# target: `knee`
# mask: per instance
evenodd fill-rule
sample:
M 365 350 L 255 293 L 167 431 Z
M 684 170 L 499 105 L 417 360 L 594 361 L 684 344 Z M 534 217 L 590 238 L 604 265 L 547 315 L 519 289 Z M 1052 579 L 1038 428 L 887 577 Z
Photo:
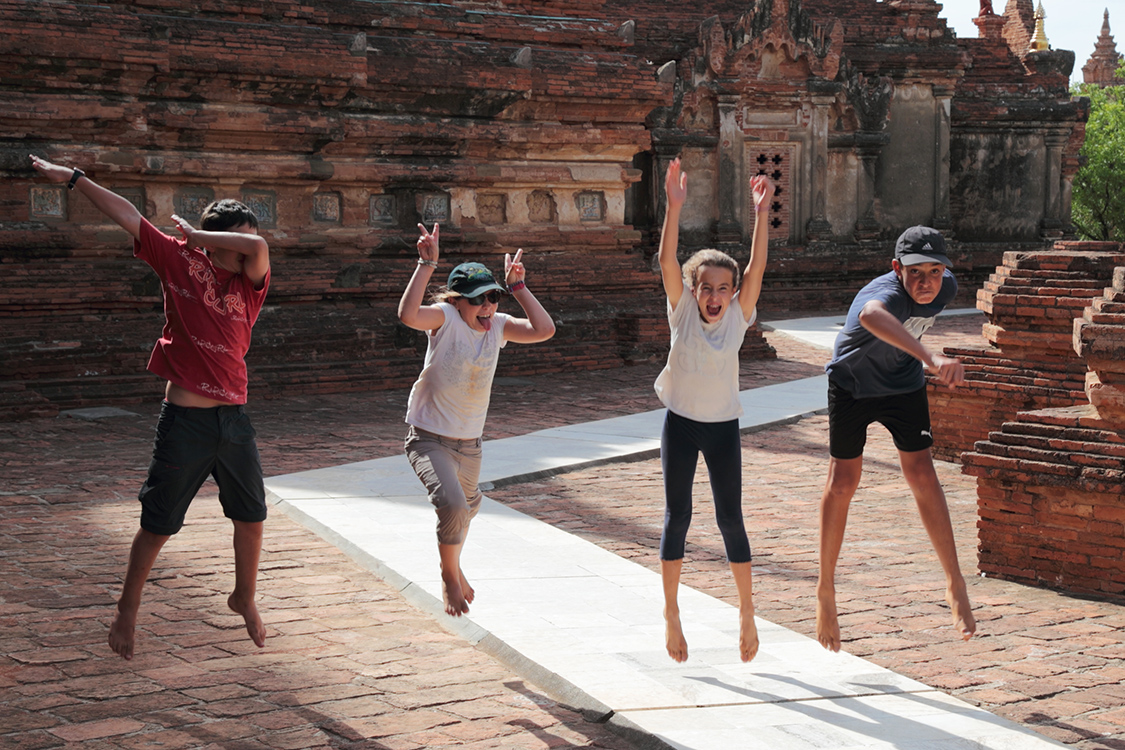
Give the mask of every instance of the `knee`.
M 437 526 L 437 536 L 439 544 L 460 544 L 464 539 L 472 514 L 466 503 L 444 505 L 437 508 L 438 521 Z

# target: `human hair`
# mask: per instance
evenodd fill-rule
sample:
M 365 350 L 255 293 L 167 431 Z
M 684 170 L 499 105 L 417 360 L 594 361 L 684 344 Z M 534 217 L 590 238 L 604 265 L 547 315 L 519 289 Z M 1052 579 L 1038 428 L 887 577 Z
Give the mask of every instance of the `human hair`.
M 737 290 L 740 285 L 741 277 L 738 264 L 731 256 L 719 250 L 708 248 L 697 251 L 685 262 L 682 268 L 683 279 L 685 284 L 694 290 L 698 281 L 699 271 L 702 266 L 709 266 L 728 269 L 732 274 L 733 289 Z
M 255 230 L 259 227 L 257 218 L 248 206 L 239 201 L 232 199 L 224 199 L 211 202 L 204 210 L 201 217 L 200 228 L 207 231 L 226 231 L 243 225 L 247 225 Z
M 452 304 L 451 300 L 464 296 L 451 290 L 447 286 L 443 286 L 432 292 L 431 299 L 433 303 L 449 302 Z

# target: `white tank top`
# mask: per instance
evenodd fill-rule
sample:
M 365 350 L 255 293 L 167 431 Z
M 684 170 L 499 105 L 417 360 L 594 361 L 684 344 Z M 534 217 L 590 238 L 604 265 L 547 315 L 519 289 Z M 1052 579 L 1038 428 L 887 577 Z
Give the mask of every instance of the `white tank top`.
M 667 363 L 655 382 L 655 390 L 662 403 L 672 412 L 695 421 L 714 423 L 738 418 L 743 413 L 739 399 L 739 352 L 747 330 L 756 318 L 756 308 L 748 321 L 744 320 L 736 292 L 722 319 L 713 323 L 703 323 L 697 302 L 686 287 L 675 310 L 668 304 L 669 323 L 671 330 L 671 346 Z
M 409 395 L 406 422 L 420 429 L 455 439 L 474 439 L 482 436 L 499 351 L 505 344 L 503 336 L 504 328 L 511 315 L 495 312 L 491 329 L 486 332 L 473 331 L 451 303 L 442 302 L 435 305 L 444 312 L 445 322 L 435 331 L 427 334 L 428 343 L 423 368 Z

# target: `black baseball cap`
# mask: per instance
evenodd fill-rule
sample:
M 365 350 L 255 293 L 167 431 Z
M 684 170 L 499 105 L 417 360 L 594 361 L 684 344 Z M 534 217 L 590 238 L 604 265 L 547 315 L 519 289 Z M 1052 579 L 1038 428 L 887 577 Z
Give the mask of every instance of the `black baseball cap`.
M 895 258 L 904 266 L 914 265 L 924 263 L 940 263 L 948 267 L 952 267 L 952 263 L 946 255 L 946 246 L 944 238 L 941 233 L 932 228 L 924 226 L 913 226 L 903 232 L 896 241 Z

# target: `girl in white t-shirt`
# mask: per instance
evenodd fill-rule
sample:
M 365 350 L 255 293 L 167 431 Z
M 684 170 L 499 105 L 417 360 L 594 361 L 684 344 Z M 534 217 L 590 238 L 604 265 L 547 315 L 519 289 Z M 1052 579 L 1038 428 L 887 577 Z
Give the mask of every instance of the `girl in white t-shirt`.
M 752 598 L 751 552 L 744 526 L 741 505 L 741 452 L 738 419 L 742 412 L 739 397 L 739 352 L 747 329 L 754 321 L 768 252 L 768 223 L 766 215 L 775 188 L 765 175 L 751 180 L 756 216 L 750 259 L 741 274 L 734 258 L 711 248 L 696 252 L 681 268 L 677 258 L 679 217 L 686 198 L 686 177 L 677 158 L 669 166 L 666 178 L 667 207 L 658 257 L 668 304 L 671 340 L 668 362 L 655 383 L 655 391 L 668 409 L 660 443 L 666 500 L 665 518 L 660 550 L 665 609 L 667 653 L 679 663 L 689 656 L 679 617 L 678 593 L 686 536 L 692 513 L 692 487 L 699 453 L 703 454 L 709 473 L 717 519 L 740 600 L 740 657 L 749 662 L 759 650 Z
M 409 426 L 405 447 L 410 463 L 426 488 L 438 514 L 437 533 L 445 609 L 451 617 L 467 613 L 475 594 L 461 571 L 460 556 L 470 521 L 477 511 L 482 497 L 477 485 L 481 456 L 481 441 L 499 349 L 509 341 L 532 344 L 550 339 L 556 331 L 551 317 L 525 286 L 525 272 L 520 249 L 514 258 L 505 253 L 505 286 L 498 284 L 489 270 L 479 263 L 462 263 L 451 271 L 446 287 L 435 295 L 435 304 L 423 305 L 422 300 L 439 258 L 439 227 L 435 224 L 432 234 L 419 224 L 418 263 L 399 304 L 398 318 L 409 327 L 426 332 L 428 345 L 423 368 L 411 391 L 406 419 Z M 499 300 L 510 293 L 519 303 L 528 317 L 518 318 L 497 312 Z

